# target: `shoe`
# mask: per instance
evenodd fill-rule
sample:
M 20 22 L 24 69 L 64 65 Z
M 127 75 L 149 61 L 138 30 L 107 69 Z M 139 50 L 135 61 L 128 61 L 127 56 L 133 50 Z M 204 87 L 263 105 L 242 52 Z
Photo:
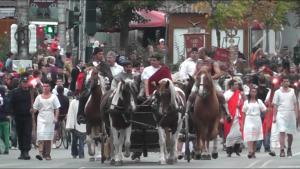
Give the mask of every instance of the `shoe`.
M 52 160 L 50 156 L 48 156 L 44 159 L 48 160 Z
M 24 154 L 24 160 L 30 160 L 31 158 L 28 153 L 28 151 L 25 151 Z
M 280 157 L 285 157 L 285 153 L 283 148 L 280 152 Z
M 291 157 L 292 155 L 292 153 L 291 148 L 288 148 L 287 153 L 287 157 Z
M 247 156 L 250 160 L 252 158 L 252 154 L 254 153 L 249 152 Z
M 75 159 L 78 157 L 74 155 L 72 156 L 74 160 Z
M 43 160 L 43 157 L 40 155 L 36 155 L 36 158 L 39 160 Z
M 24 160 L 24 152 L 21 152 L 20 156 L 17 158 L 20 160 Z
M 55 144 L 52 144 L 52 149 L 56 149 L 57 148 Z
M 276 153 L 274 151 L 270 151 L 269 154 L 271 156 L 276 156 Z

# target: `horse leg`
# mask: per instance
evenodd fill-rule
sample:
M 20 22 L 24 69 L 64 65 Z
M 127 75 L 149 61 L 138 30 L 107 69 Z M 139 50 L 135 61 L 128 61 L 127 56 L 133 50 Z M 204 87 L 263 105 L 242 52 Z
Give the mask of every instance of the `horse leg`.
M 111 132 L 113 140 L 114 154 L 114 158 L 116 163 L 120 161 L 119 156 L 119 143 L 118 132 L 112 125 L 111 128 Z
M 160 148 L 160 163 L 162 164 L 166 164 L 166 137 L 164 129 L 162 127 L 158 127 L 159 140 Z
M 118 145 L 119 146 L 118 149 L 118 155 L 119 161 L 116 161 L 116 164 L 114 165 L 119 166 L 123 164 L 123 155 L 122 150 L 124 142 L 125 136 L 125 131 L 126 130 L 122 129 L 117 132 L 119 132 Z
M 132 126 L 130 125 L 129 127 L 125 129 L 125 152 L 124 156 L 127 158 L 130 157 L 130 148 L 131 144 L 130 139 L 131 138 Z
M 212 157 L 213 159 L 217 159 L 218 157 L 217 147 L 218 143 L 218 138 L 217 137 L 213 139 L 213 146 Z
M 175 133 L 171 135 L 171 149 L 169 158 L 169 162 L 172 164 L 176 162 L 177 162 L 177 149 L 178 139 L 179 133 L 182 128 L 183 119 L 180 116 L 179 114 L 178 123 L 177 129 Z
M 95 143 L 93 139 L 92 140 L 91 135 L 87 135 L 86 140 L 86 141 L 88 148 L 88 152 L 90 156 L 90 161 L 95 161 L 95 156 L 94 158 L 95 154 Z

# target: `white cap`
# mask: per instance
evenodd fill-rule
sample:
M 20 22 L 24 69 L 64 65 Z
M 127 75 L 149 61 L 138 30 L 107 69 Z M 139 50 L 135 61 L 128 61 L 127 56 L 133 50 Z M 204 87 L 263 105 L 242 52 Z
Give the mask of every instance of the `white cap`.
M 160 41 L 158 42 L 162 42 L 166 41 L 162 38 L 158 40 Z

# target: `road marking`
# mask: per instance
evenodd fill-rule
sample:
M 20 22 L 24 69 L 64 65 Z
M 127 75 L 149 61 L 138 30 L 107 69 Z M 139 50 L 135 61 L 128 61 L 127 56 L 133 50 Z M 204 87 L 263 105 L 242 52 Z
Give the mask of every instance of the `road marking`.
M 300 168 L 299 164 L 298 166 L 280 166 L 277 168 Z
M 293 155 L 294 156 L 296 156 L 300 155 L 300 152 L 298 152 Z
M 269 160 L 265 162 L 258 168 L 265 168 L 269 163 L 273 161 L 274 160 Z
M 262 160 L 258 160 L 251 163 L 251 164 L 246 167 L 247 168 L 254 168 L 252 167 L 261 161 Z

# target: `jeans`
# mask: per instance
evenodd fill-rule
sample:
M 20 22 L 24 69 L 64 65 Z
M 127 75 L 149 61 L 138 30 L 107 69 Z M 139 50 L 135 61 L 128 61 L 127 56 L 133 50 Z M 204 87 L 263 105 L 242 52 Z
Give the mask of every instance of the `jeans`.
M 257 141 L 256 144 L 256 150 L 260 150 L 263 144 L 265 151 L 268 150 L 270 150 L 270 139 L 271 133 L 267 133 L 264 139 L 264 140 Z
M 79 158 L 84 158 L 84 143 L 86 135 L 85 133 L 82 133 L 75 130 L 72 130 L 72 137 L 71 154 L 74 158 L 75 157 L 79 156 Z

